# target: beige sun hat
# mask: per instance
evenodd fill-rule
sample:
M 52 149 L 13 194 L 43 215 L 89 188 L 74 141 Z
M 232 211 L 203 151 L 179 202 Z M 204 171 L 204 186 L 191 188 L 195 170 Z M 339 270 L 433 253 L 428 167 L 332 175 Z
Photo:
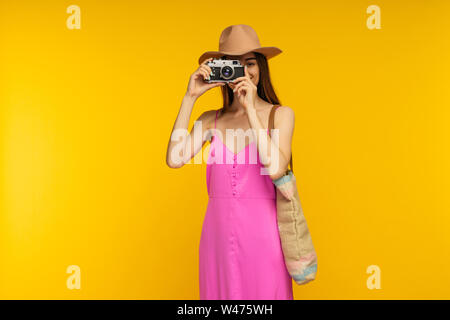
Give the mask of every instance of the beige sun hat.
M 200 65 L 205 60 L 212 57 L 215 58 L 219 58 L 224 55 L 242 55 L 252 51 L 260 53 L 266 56 L 267 60 L 283 52 L 278 47 L 261 47 L 259 39 L 255 31 L 251 26 L 243 24 L 239 24 L 237 25 L 232 25 L 224 29 L 221 34 L 219 41 L 219 51 L 208 51 L 202 54 L 198 61 Z

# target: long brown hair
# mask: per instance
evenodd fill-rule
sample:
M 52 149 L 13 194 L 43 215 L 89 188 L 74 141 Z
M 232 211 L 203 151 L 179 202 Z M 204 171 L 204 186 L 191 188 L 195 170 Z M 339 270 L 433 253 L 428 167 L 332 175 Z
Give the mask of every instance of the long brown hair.
M 267 102 L 275 105 L 278 104 L 282 105 L 275 92 L 270 79 L 270 75 L 268 63 L 266 58 L 263 54 L 256 52 L 252 52 L 255 54 L 256 58 L 259 68 L 259 81 L 257 87 L 257 93 L 259 97 Z M 234 98 L 234 94 L 232 89 L 227 85 L 221 87 L 223 99 L 223 106 L 220 113 L 225 113 L 227 109 L 232 103 Z M 226 57 L 225 55 L 220 58 L 223 59 Z

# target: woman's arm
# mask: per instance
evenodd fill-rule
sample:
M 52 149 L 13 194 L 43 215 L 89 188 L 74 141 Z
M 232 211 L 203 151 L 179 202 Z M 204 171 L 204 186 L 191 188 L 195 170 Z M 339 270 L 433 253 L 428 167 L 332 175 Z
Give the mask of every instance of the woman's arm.
M 179 168 L 192 159 L 202 148 L 204 144 L 209 138 L 211 133 L 208 129 L 212 114 L 215 113 L 215 110 L 206 111 L 199 116 L 197 125 L 194 125 L 189 134 L 187 134 L 187 130 L 193 107 L 196 100 L 188 95 L 184 95 L 180 109 L 172 130 L 169 141 L 166 156 L 166 163 L 171 168 Z
M 251 128 L 253 129 L 256 134 L 256 140 L 261 161 L 266 169 L 272 180 L 274 180 L 284 175 L 290 162 L 291 152 L 291 147 L 295 121 L 294 111 L 290 107 L 282 106 L 276 109 L 274 116 L 274 129 L 278 129 L 279 134 L 277 140 L 275 132 L 271 132 L 273 139 L 267 134 L 267 130 L 261 125 L 261 121 L 257 115 L 256 111 L 253 107 L 247 109 L 247 113 Z M 276 153 L 272 157 L 272 152 Z
M 205 141 L 209 139 L 211 133 L 208 129 L 208 135 L 204 137 L 212 114 L 214 114 L 215 110 L 205 112 L 195 121 L 199 121 L 200 126 L 195 125 L 189 134 L 187 134 L 187 129 L 194 104 L 198 98 L 208 90 L 212 88 L 225 85 L 226 82 L 208 83 L 204 80 L 209 79 L 212 71 L 208 64 L 213 58 L 209 58 L 204 60 L 190 77 L 187 90 L 183 98 L 181 106 L 170 136 L 166 157 L 166 162 L 169 167 L 174 168 L 180 168 L 194 157 L 202 147 Z

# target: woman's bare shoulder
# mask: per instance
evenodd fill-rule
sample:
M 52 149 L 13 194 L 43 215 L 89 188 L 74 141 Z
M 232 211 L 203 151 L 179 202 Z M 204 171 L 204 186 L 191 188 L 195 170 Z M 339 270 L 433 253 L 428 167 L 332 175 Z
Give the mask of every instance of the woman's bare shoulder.
M 294 115 L 294 111 L 291 107 L 287 106 L 281 106 L 277 108 L 277 112 L 275 112 L 283 117 L 294 118 L 295 114 Z
M 294 111 L 291 107 L 287 106 L 280 106 L 275 113 L 274 121 L 274 125 L 280 124 L 294 123 L 295 121 L 295 115 Z

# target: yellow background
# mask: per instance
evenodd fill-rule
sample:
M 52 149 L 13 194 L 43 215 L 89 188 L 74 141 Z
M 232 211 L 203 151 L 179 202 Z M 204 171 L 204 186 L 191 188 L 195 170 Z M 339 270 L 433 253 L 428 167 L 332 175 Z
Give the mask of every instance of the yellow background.
M 256 30 L 263 46 L 278 46 L 284 52 L 269 61 L 273 84 L 282 104 L 294 108 L 296 119 L 293 147 L 294 168 L 304 210 L 320 261 L 316 280 L 304 286 L 293 285 L 295 299 L 450 299 L 450 160 L 449 144 L 450 2 L 442 0 L 360 1 L 162 1 L 40 1 L 2 1 L 0 5 L 0 166 L 1 170 L 0 227 L 0 299 L 198 299 L 198 243 L 208 200 L 205 177 L 206 163 L 171 170 L 165 163 L 167 143 L 191 74 L 198 67 L 197 59 L 206 50 L 217 50 L 221 30 L 232 24 L 249 24 Z M 220 108 L 222 102 L 218 87 L 204 94 L 195 104 L 190 125 L 205 110 Z M 66 8 L 73 3 L 81 8 L 81 30 L 68 30 Z M 374 3 L 381 8 L 381 30 L 368 30 L 366 8 Z M 381 268 L 381 290 L 368 290 L 366 268 L 372 264 Z M 68 265 L 81 267 L 81 289 L 70 290 L 66 287 Z

